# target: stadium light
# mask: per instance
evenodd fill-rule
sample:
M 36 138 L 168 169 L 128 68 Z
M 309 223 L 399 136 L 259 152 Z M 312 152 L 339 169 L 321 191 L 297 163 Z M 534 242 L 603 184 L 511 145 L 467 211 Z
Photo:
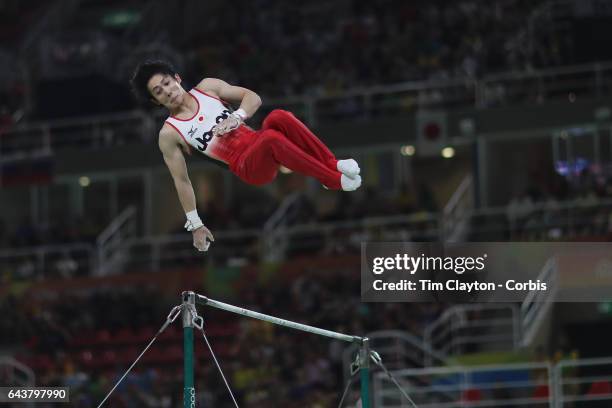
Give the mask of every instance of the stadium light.
M 85 176 L 83 176 L 79 178 L 79 183 L 81 187 L 87 187 L 89 186 L 91 182 L 89 177 Z
M 400 150 L 401 155 L 406 156 L 413 156 L 415 153 L 415 147 L 412 145 L 405 145 L 401 147 Z
M 448 159 L 454 157 L 455 153 L 455 149 L 452 147 L 444 147 L 441 151 L 441 153 L 442 157 Z

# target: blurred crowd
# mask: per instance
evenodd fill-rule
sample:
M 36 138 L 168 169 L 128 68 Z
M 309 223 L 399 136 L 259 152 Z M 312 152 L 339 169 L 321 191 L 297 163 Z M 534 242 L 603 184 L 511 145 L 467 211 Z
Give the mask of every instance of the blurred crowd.
M 122 27 L 100 24 L 102 15 L 120 2 L 84 2 L 74 10 L 57 9 L 58 17 L 70 20 L 27 52 L 32 78 L 41 83 L 39 109 L 57 106 L 57 89 L 77 88 L 101 96 L 78 106 L 79 114 L 129 108 L 126 80 L 134 64 L 145 56 L 160 55 L 173 60 L 190 82 L 211 75 L 253 88 L 265 97 L 305 95 L 334 96 L 347 89 L 412 81 L 473 80 L 496 72 L 520 72 L 575 63 L 572 36 L 560 36 L 544 11 L 545 0 L 472 0 L 446 1 L 360 0 L 289 2 L 278 0 L 239 0 L 229 8 L 224 2 L 179 1 L 167 14 L 155 11 L 155 3 L 135 0 L 125 3 L 142 11 L 138 25 Z M 100 401 L 126 367 L 115 355 L 128 357 L 121 345 L 113 343 L 113 335 L 122 330 L 157 330 L 175 299 L 164 298 L 155 288 L 90 292 L 25 302 L 12 295 L 0 300 L 0 346 L 36 367 L 37 385 L 71 386 L 73 406 L 86 408 Z M 223 338 L 222 348 L 230 358 L 221 362 L 242 406 L 328 407 L 335 404 L 343 387 L 343 344 L 300 333 L 255 321 L 232 321 L 213 314 L 232 334 Z M 349 270 L 321 274 L 308 269 L 294 281 L 264 285 L 248 283 L 235 296 L 244 307 L 351 334 L 363 334 L 375 330 L 394 329 L 417 334 L 440 314 L 442 305 L 411 304 L 409 311 L 400 303 L 360 303 L 359 279 Z M 574 186 L 540 186 L 515 194 L 498 217 L 474 217 L 472 240 L 527 239 L 550 240 L 581 237 L 610 237 L 612 230 L 612 183 L 585 172 Z M 314 198 L 298 192 L 282 222 L 287 226 L 360 220 L 374 217 L 400 215 L 423 220 L 422 224 L 412 224 L 410 234 L 399 237 L 404 240 L 436 240 L 440 235 L 430 235 L 427 214 L 440 215 L 440 208 L 429 188 L 424 185 L 387 194 L 368 186 L 360 195 L 322 194 Z M 173 360 L 164 366 L 146 363 L 128 377 L 111 402 L 112 407 L 172 407 L 182 400 L 181 363 Z M 37 224 L 25 219 L 10 230 L 0 221 L 0 248 L 17 249 L 78 243 L 92 244 L 109 221 L 89 217 L 71 222 L 51 221 Z M 203 203 L 207 226 L 216 232 L 262 227 L 280 204 L 279 198 L 261 189 L 235 198 L 225 207 L 214 201 Z M 50 11 L 47 1 L 30 1 L 27 14 L 21 1 L 0 1 L 1 62 L 25 47 L 25 38 L 38 39 L 27 27 Z M 340 229 L 336 240 L 319 232 L 298 235 L 288 243 L 288 255 L 354 253 L 365 238 L 362 231 Z M 0 136 L 22 118 L 28 91 L 24 76 L 7 75 L 22 68 L 2 63 L 0 90 Z M 196 373 L 198 400 L 208 406 L 224 406 L 229 400 L 224 387 L 209 359 Z M 8 274 L 27 281 L 35 276 L 40 258 L 36 254 L 23 258 L 2 258 L 0 283 L 12 282 Z M 49 259 L 48 276 L 68 278 L 89 272 L 73 251 L 66 250 Z M 109 331 L 108 344 L 99 350 L 75 345 L 102 327 Z M 90 360 L 103 359 L 107 365 L 92 369 Z M 67 114 L 59 109 L 46 112 L 44 117 Z M 176 352 L 177 344 L 163 343 L 162 354 L 167 346 Z M 188 18 L 198 24 L 179 24 Z M 163 21 L 171 15 L 177 22 Z M 505 90 L 495 89 L 501 98 Z
M 527 240 L 535 240 L 558 239 L 562 237 L 604 238 L 612 236 L 612 180 L 594 176 L 587 171 L 581 175 L 581 179 L 574 188 L 561 187 L 551 191 L 538 188 L 533 188 L 513 197 L 506 207 L 506 214 L 509 224 L 510 237 Z M 569 217 L 571 222 L 566 222 Z
M 35 370 L 37 386 L 69 386 L 72 407 L 89 407 L 98 404 L 158 330 L 172 306 L 178 303 L 178 297 L 170 297 L 158 286 L 130 284 L 96 289 L 93 283 L 88 289 L 28 297 L 29 301 L 24 303 L 18 294 L 2 298 L 0 308 L 3 318 L 0 322 L 0 347 Z M 336 405 L 345 386 L 347 363 L 351 358 L 345 358 L 346 343 L 304 333 L 258 321 L 230 315 L 225 312 L 198 307 L 210 342 L 240 406 L 260 408 L 273 406 L 302 407 L 327 407 Z M 436 320 L 448 305 L 443 303 L 362 303 L 359 297 L 359 278 L 352 267 L 324 267 L 315 262 L 294 270 L 292 277 L 280 274 L 265 279 L 265 268 L 259 267 L 235 282 L 233 294 L 220 299 L 249 309 L 348 334 L 362 335 L 381 330 L 395 330 L 421 337 L 426 326 Z M 179 319 L 162 334 L 107 402 L 114 407 L 175 407 L 182 401 L 182 338 Z M 195 375 L 198 406 L 231 406 L 230 398 L 200 334 L 196 332 L 194 338 L 196 346 Z M 490 389 L 483 390 L 473 387 L 462 394 L 463 402 L 476 402 L 490 396 Z M 545 398 L 551 393 L 545 381 L 533 391 L 533 398 Z M 358 400 L 358 388 L 354 383 L 346 401 L 353 404 Z M 600 395 L 591 383 L 584 385 L 587 395 Z M 407 365 L 396 357 L 386 359 L 383 352 L 383 360 L 389 364 Z M 126 333 L 145 333 L 138 337 L 125 338 Z M 206 285 L 195 291 L 208 294 Z M 147 359 L 151 355 L 157 356 L 158 360 Z M 3 385 L 14 385 L 5 380 Z
M 374 186 L 365 186 L 363 192 L 355 194 L 343 194 L 321 191 L 316 194 L 310 194 L 302 187 L 285 192 L 281 197 L 263 189 L 250 189 L 243 194 L 238 194 L 232 198 L 230 205 L 225 206 L 214 199 L 201 203 L 202 211 L 208 215 L 209 227 L 218 230 L 261 228 L 274 212 L 285 201 L 291 202 L 283 218 L 284 226 L 317 223 L 351 221 L 372 217 L 403 215 L 408 216 L 424 212 L 437 213 L 439 207 L 430 187 L 424 184 L 416 186 L 404 184 L 396 192 L 384 191 Z M 246 201 L 251 205 L 243 205 Z
M 32 72 L 28 75 L 40 82 L 38 94 L 43 100 L 39 105 L 39 118 L 62 113 L 50 98 L 59 85 L 75 98 L 78 88 L 88 82 L 88 91 L 99 95 L 77 108 L 63 110 L 64 115 L 95 113 L 129 108 L 126 80 L 138 59 L 155 56 L 173 60 L 188 82 L 198 81 L 205 76 L 215 76 L 255 89 L 266 97 L 308 95 L 331 96 L 348 89 L 411 81 L 479 78 L 487 74 L 512 71 L 519 72 L 574 63 L 572 36 L 559 33 L 545 8 L 546 0 L 508 0 L 492 2 L 481 0 L 441 1 L 361 0 L 317 1 L 305 3 L 284 2 L 279 0 L 238 1 L 232 9 L 217 1 L 202 3 L 185 0 L 177 3 L 169 10 L 161 3 L 134 0 L 125 5 L 124 18 L 132 23 L 110 24 L 118 2 L 110 2 L 106 7 L 97 2 L 86 2 L 65 10 L 61 18 L 55 15 L 59 11 L 42 7 L 38 1 L 32 10 L 10 1 L 23 24 L 6 26 L 24 27 L 33 14 L 48 14 L 61 21 L 61 29 L 41 28 L 43 35 L 29 34 L 26 29 L 5 30 L 6 49 L 13 53 L 28 35 L 37 46 L 28 63 Z
M 127 367 L 126 360 L 108 360 L 106 365 L 90 365 L 82 357 L 84 340 L 93 336 L 94 331 L 103 328 L 111 334 L 106 341 L 91 351 L 93 360 L 100 360 L 110 351 L 122 356 L 127 346 L 121 343 L 117 334 L 127 327 L 134 332 L 144 327 L 151 327 L 151 337 L 160 326 L 169 310 L 178 300 L 165 297 L 158 289 L 145 287 L 139 290 L 126 288 L 90 293 L 65 294 L 55 299 L 42 299 L 24 303 L 11 296 L 0 304 L 0 310 L 4 317 L 0 325 L 5 336 L 0 339 L 0 346 L 10 349 L 23 361 L 35 367 L 38 386 L 71 386 L 71 403 L 76 407 L 88 407 L 98 403 Z M 297 407 L 327 407 L 336 404 L 344 386 L 343 373 L 345 369 L 342 357 L 346 344 L 257 321 L 206 309 L 199 311 L 205 315 L 205 327 L 214 333 L 226 326 L 232 334 L 221 339 L 210 333 L 209 338 L 241 406 L 256 407 L 280 406 Z M 233 303 L 262 312 L 349 334 L 362 335 L 371 331 L 388 329 L 407 331 L 416 335 L 441 312 L 443 304 L 412 304 L 408 314 L 406 304 L 396 303 L 361 304 L 359 297 L 359 278 L 349 269 L 319 271 L 314 267 L 306 270 L 295 280 L 280 277 L 268 283 L 250 284 L 242 280 Z M 175 407 L 182 399 L 181 369 L 182 355 L 179 348 L 177 358 L 164 364 L 152 364 L 145 359 L 116 392 L 110 402 L 113 407 Z M 209 406 L 229 406 L 229 396 L 207 352 L 196 366 L 196 388 L 200 402 L 207 402 Z M 148 353 L 168 353 L 183 342 L 179 334 L 172 342 L 157 341 Z M 130 363 L 150 339 L 141 338 L 136 348 L 130 348 Z M 196 349 L 205 349 L 201 334 L 195 333 Z M 348 399 L 354 401 L 359 397 L 353 392 Z
M 247 187 L 237 189 L 226 201 L 212 195 L 198 205 L 201 214 L 205 214 L 207 227 L 216 234 L 230 234 L 246 230 L 259 231 L 269 238 L 274 238 L 266 230 L 266 223 L 287 201 L 291 202 L 281 217 L 283 228 L 289 227 L 308 228 L 321 224 L 347 223 L 352 224 L 325 234 L 316 228 L 292 234 L 278 244 L 273 244 L 277 249 L 281 247 L 287 256 L 322 254 L 341 254 L 358 252 L 360 241 L 367 239 L 359 220 L 380 217 L 402 217 L 393 225 L 386 225 L 385 232 L 388 239 L 410 239 L 418 241 L 435 240 L 438 207 L 430 188 L 422 186 L 416 190 L 406 185 L 397 193 L 382 192 L 370 186 L 361 194 L 354 196 L 325 191 L 310 196 L 302 187 L 280 193 L 268 189 Z M 65 279 L 92 274 L 94 269 L 97 239 L 112 220 L 98 215 L 70 220 L 50 219 L 34 223 L 27 217 L 16 223 L 0 222 L 0 282 L 34 281 L 60 277 Z M 243 232 L 235 238 L 223 237 L 222 243 L 209 258 L 218 263 L 226 263 L 239 256 L 255 262 L 265 258 L 273 249 L 263 250 L 265 244 L 260 235 Z M 197 253 L 189 251 L 189 235 L 185 235 L 183 221 L 171 230 L 159 235 L 181 237 L 186 239 L 160 247 L 161 266 L 188 265 L 198 261 Z M 152 268 L 150 252 L 144 255 L 136 249 L 130 254 L 124 271 Z M 401 227 L 401 237 L 393 228 Z M 378 229 L 374 223 L 369 234 Z M 406 229 L 405 220 L 411 221 Z M 138 237 L 143 231 L 136 231 Z
M 472 219 L 472 231 L 469 240 L 474 241 L 486 240 L 537 241 L 575 240 L 580 241 L 604 241 L 612 239 L 612 178 L 586 169 L 573 178 L 557 177 L 552 183 L 533 183 L 523 190 L 515 192 L 506 205 L 504 213 L 477 216 Z
M 28 218 L 23 219 L 13 228 L 8 228 L 5 221 L 0 220 L 0 249 L 7 248 L 27 248 L 48 245 L 66 245 L 80 243 L 91 244 L 95 243 L 96 238 L 106 225 L 106 222 L 98 222 L 94 221 L 95 217 L 84 217 L 74 220 L 57 220 L 53 219 L 38 223 L 34 223 Z
M 426 212 L 436 213 L 438 208 L 430 188 L 422 184 L 417 191 L 405 184 L 397 193 L 381 193 L 376 187 L 368 187 L 363 194 L 356 196 L 326 192 L 312 196 L 298 189 L 287 194 L 275 194 L 270 190 L 246 186 L 237 190 L 226 202 L 215 198 L 199 203 L 200 211 L 206 215 L 208 228 L 215 231 L 229 231 L 255 228 L 260 229 L 285 200 L 295 198 L 284 219 L 285 225 L 292 225 L 355 220 L 371 217 L 390 215 L 410 215 Z M 45 245 L 80 244 L 93 244 L 98 236 L 112 220 L 107 217 L 97 216 L 89 216 L 71 220 L 50 219 L 39 223 L 33 223 L 27 216 L 13 227 L 8 227 L 5 221 L 0 220 L 0 249 L 13 248 L 27 248 Z M 185 232 L 182 223 L 172 231 L 177 234 Z
M 571 55 L 563 39 L 538 30 L 531 33 L 535 42 L 532 53 L 528 48 L 525 33 L 529 19 L 546 2 L 517 0 L 489 2 L 483 0 L 439 1 L 400 1 L 396 0 L 317 2 L 299 5 L 275 0 L 243 2 L 241 14 L 229 9 L 218 9 L 222 17 L 185 40 L 184 47 L 195 46 L 185 64 L 195 76 L 211 73 L 245 84 L 261 84 L 265 95 L 299 95 L 304 94 L 333 95 L 344 89 L 410 81 L 462 78 L 472 79 L 500 71 L 523 71 L 539 67 L 547 67 L 570 63 Z M 222 39 L 233 38 L 236 47 L 227 47 Z
M 286 178 L 277 186 L 279 190 L 290 187 L 282 192 L 259 188 L 237 189 L 227 200 L 211 194 L 199 204 L 200 213 L 205 214 L 207 227 L 216 234 L 223 234 L 222 242 L 210 256 L 217 263 L 224 264 L 240 258 L 254 262 L 264 259 L 303 256 L 358 253 L 361 242 L 370 240 L 426 242 L 438 241 L 447 231 L 442 230 L 445 220 L 431 186 L 405 184 L 396 192 L 382 190 L 368 185 L 358 194 L 340 194 L 324 191 L 311 195 L 302 184 L 304 178 L 296 175 L 296 179 Z M 475 242 L 488 241 L 554 241 L 609 240 L 612 236 L 612 179 L 586 171 L 572 180 L 559 175 L 552 184 L 532 184 L 510 197 L 502 207 L 484 209 L 470 216 L 464 240 Z M 0 280 L 5 282 L 56 277 L 68 278 L 90 274 L 95 263 L 92 257 L 97 237 L 112 220 L 94 222 L 95 217 L 67 222 L 52 220 L 35 224 L 26 219 L 10 229 L 0 223 L 0 246 L 3 250 L 3 261 L 0 270 Z M 187 253 L 189 246 L 182 240 L 160 246 L 157 255 L 162 267 L 197 262 L 197 254 Z M 151 264 L 151 257 L 131 249 L 125 271 L 159 267 Z M 187 239 L 181 222 L 165 234 Z M 285 211 L 273 222 L 269 222 L 281 207 Z M 302 180 L 291 187 L 291 181 Z M 10 252 L 17 249 L 28 253 Z
M 94 221 L 95 217 L 87 218 L 81 217 L 74 220 L 62 220 L 53 219 L 38 223 L 32 222 L 29 218 L 25 218 L 13 228 L 9 228 L 4 220 L 0 220 L 0 282 L 5 283 L 22 280 L 39 280 L 54 277 L 70 278 L 79 275 L 91 274 L 92 270 L 91 255 L 97 238 L 107 224 Z

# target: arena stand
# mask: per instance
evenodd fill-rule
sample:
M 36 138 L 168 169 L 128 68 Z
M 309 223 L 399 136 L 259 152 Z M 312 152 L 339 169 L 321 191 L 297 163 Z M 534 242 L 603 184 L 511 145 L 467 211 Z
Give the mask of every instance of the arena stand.
M 101 79 L 90 94 L 100 96 L 104 103 L 48 109 L 49 100 L 27 110 L 26 120 L 43 120 L 15 124 L 13 117 L 1 131 L 3 205 L 7 219 L 0 229 L 2 348 L 35 370 L 37 385 L 71 385 L 75 407 L 96 404 L 160 325 L 182 289 L 190 287 L 238 302 L 243 306 L 342 331 L 365 333 L 394 329 L 421 339 L 438 320 L 463 315 L 465 326 L 488 324 L 481 311 L 457 311 L 447 304 L 365 304 L 358 300 L 358 246 L 363 239 L 509 241 L 609 241 L 612 221 L 610 174 L 603 164 L 611 159 L 605 135 L 611 131 L 607 112 L 612 66 L 605 63 L 566 66 L 591 61 L 580 57 L 556 24 L 540 24 L 564 18 L 554 2 L 503 2 L 465 1 L 433 5 L 390 1 L 344 2 L 331 11 L 327 2 L 297 6 L 271 0 L 240 3 L 249 12 L 226 15 L 227 24 L 209 24 L 203 34 L 198 13 L 217 9 L 219 2 L 184 2 L 185 8 L 171 11 L 191 20 L 181 35 L 174 25 L 159 35 L 166 45 L 153 47 L 155 53 L 175 57 L 193 82 L 205 72 L 242 84 L 261 84 L 268 110 L 279 105 L 293 110 L 342 150 L 358 153 L 367 164 L 368 187 L 354 197 L 335 197 L 296 175 L 285 175 L 274 188 L 256 192 L 239 186 L 206 163 L 196 166 L 198 186 L 215 198 L 204 204 L 219 242 L 204 260 L 194 251 L 178 217 L 170 216 L 177 203 L 151 206 L 169 191 L 164 169 L 151 167 L 158 161 L 154 137 L 161 115 L 129 110 L 124 82 L 133 60 L 148 55 L 140 46 L 155 34 L 130 27 L 81 27 L 108 12 L 110 6 L 97 1 L 60 2 L 72 12 L 52 15 L 63 29 L 46 36 L 44 53 L 30 55 L 40 69 L 31 69 L 43 95 L 66 83 L 77 90 L 84 82 Z M 535 406 L 550 404 L 551 397 L 586 404 L 609 398 L 609 360 L 586 361 L 571 349 L 586 338 L 569 329 L 575 339 L 551 341 L 546 351 L 528 354 L 532 364 L 509 368 L 504 353 L 514 350 L 515 344 L 503 346 L 484 362 L 499 361 L 497 368 L 472 368 L 469 354 L 491 348 L 477 332 L 475 341 L 444 357 L 458 358 L 469 369 L 458 369 L 456 364 L 429 367 L 421 349 L 404 346 L 392 350 L 418 354 L 401 379 L 415 385 L 420 404 L 520 403 Z M 342 345 L 303 338 L 266 324 L 246 322 L 208 311 L 205 316 L 209 335 L 245 406 L 333 406 L 346 377 Z M 179 331 L 170 329 L 110 402 L 112 406 L 175 406 L 179 401 L 181 353 Z M 417 112 L 444 109 L 448 114 L 448 130 L 441 142 L 455 145 L 458 153 L 453 160 L 419 156 L 423 141 L 414 118 Z M 201 343 L 198 347 L 199 402 L 217 407 L 227 401 L 219 379 Z M 579 158 L 553 154 L 557 140 L 592 140 L 595 147 L 584 154 L 588 167 L 567 167 Z M 237 26 L 247 28 L 238 48 L 227 53 L 208 39 L 224 40 Z M 377 373 L 380 406 L 398 406 L 399 399 Z M 160 2 L 150 2 L 139 24 L 158 27 Z M 276 48 L 287 51 L 275 76 L 262 61 L 273 59 Z M 466 14 L 475 18 L 462 37 L 452 36 Z M 122 69 L 110 69 L 125 56 L 125 48 L 137 49 Z M 364 58 L 385 61 L 365 69 L 355 69 Z M 478 148 L 490 154 L 474 171 Z M 545 174 L 534 174 L 528 170 L 545 162 Z M 122 163 L 119 169 L 104 164 L 110 156 Z M 417 156 L 403 156 L 408 144 L 417 150 Z M 404 354 L 390 362 L 406 366 Z M 584 305 L 583 315 L 600 316 Z M 513 389 L 516 380 L 526 383 L 522 390 Z M 520 161 L 531 150 L 540 156 Z M 115 104 L 106 92 L 119 95 Z M 583 357 L 601 357 L 605 350 Z M 142 7 L 144 2 L 134 1 L 129 6 Z M 425 189 L 417 180 L 427 177 Z M 294 13 L 286 20 L 285 7 Z M 324 67 L 311 65 L 324 59 Z M 488 320 L 499 319 L 499 310 Z

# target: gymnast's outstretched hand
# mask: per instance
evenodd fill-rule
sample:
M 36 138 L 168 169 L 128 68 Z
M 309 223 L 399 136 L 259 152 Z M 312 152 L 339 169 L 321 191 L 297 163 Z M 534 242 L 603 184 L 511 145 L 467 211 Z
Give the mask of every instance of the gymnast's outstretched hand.
M 201 252 L 207 251 L 210 245 L 210 243 L 214 241 L 214 237 L 208 228 L 203 225 L 202 226 L 192 231 L 193 239 L 193 244 L 196 249 Z

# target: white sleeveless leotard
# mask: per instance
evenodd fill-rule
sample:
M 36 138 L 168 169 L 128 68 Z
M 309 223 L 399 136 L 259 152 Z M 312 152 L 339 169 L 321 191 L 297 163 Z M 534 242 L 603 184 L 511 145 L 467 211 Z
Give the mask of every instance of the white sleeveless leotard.
M 187 97 L 193 97 L 197 103 L 198 108 L 195 114 L 189 119 L 181 119 L 171 116 L 164 121 L 174 128 L 181 136 L 189 147 L 214 159 L 222 161 L 229 164 L 238 153 L 237 149 L 243 144 L 238 141 L 239 137 L 246 133 L 252 133 L 251 129 L 243 125 L 239 128 L 231 132 L 220 137 L 213 137 L 212 130 L 218 123 L 229 116 L 231 112 L 227 105 L 218 98 L 195 88 L 188 92 Z

